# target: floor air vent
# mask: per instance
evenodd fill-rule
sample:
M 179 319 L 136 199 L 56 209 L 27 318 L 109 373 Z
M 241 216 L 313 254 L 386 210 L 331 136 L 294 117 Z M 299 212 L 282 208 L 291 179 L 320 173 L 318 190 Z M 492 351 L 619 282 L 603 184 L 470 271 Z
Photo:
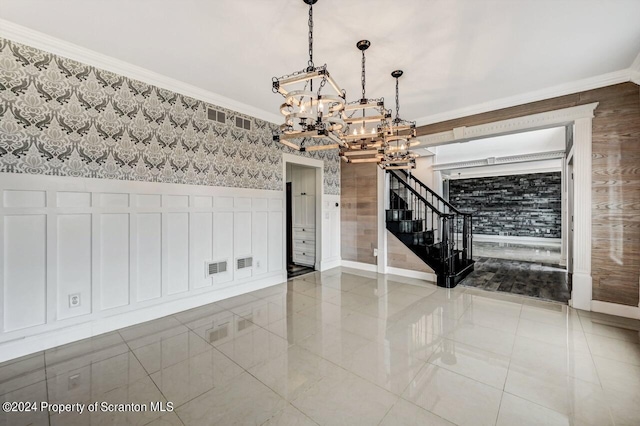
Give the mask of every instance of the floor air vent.
M 207 276 L 209 276 L 225 272 L 227 271 L 227 261 L 222 261 L 220 262 L 207 262 L 206 265 L 206 272 Z
M 252 267 L 252 263 L 253 259 L 252 257 L 248 257 L 244 258 L 241 258 L 237 259 L 237 269 L 241 269 L 248 268 Z

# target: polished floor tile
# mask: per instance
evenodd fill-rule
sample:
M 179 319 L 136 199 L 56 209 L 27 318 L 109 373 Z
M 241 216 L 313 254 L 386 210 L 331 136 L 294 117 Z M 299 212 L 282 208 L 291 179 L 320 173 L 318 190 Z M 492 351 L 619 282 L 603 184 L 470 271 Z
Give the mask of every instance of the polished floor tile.
M 105 425 L 109 424 L 166 425 L 359 425 L 640 425 L 640 321 L 575 310 L 565 305 L 472 288 L 443 289 L 416 279 L 338 268 L 300 276 L 281 284 L 0 364 L 0 401 L 94 402 L 172 402 L 175 412 L 53 414 L 41 413 L 0 413 L 0 425 Z
M 498 417 L 497 426 L 510 426 L 514 425 L 527 426 L 568 426 L 572 425 L 570 416 L 562 414 L 513 395 L 506 393 L 503 396 Z
M 484 425 L 495 425 L 502 395 L 502 391 L 466 377 L 431 364 L 427 364 L 413 381 L 409 385 L 403 396 L 407 400 L 445 419 L 462 426 L 467 425 L 479 426 Z
M 335 375 L 328 376 L 311 387 L 292 402 L 294 406 L 321 425 L 370 425 L 379 423 L 399 397 L 347 371 L 343 371 Z

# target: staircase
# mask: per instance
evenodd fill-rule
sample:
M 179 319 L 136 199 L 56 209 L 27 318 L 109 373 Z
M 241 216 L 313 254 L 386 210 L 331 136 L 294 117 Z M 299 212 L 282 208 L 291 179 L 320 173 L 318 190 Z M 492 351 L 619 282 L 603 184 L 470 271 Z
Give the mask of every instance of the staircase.
M 437 276 L 437 285 L 441 287 L 453 288 L 474 269 L 474 262 L 472 258 L 472 214 L 461 212 L 405 170 L 389 170 L 389 208 L 386 212 L 386 227 L 393 234 L 434 270 Z

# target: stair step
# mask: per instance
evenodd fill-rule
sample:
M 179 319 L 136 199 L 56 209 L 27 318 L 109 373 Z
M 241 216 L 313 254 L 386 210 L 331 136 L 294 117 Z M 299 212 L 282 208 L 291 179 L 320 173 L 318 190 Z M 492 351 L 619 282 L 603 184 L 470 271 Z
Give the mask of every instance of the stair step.
M 426 231 L 407 233 L 399 233 L 396 235 L 400 241 L 402 241 L 406 245 L 424 246 L 428 245 L 432 245 L 434 241 L 433 231 Z
M 388 221 L 409 220 L 413 220 L 413 211 L 406 209 L 387 209 L 386 212 L 386 220 Z
M 402 233 L 410 233 L 423 231 L 423 220 L 398 220 L 394 221 L 387 221 L 387 229 L 395 234 Z

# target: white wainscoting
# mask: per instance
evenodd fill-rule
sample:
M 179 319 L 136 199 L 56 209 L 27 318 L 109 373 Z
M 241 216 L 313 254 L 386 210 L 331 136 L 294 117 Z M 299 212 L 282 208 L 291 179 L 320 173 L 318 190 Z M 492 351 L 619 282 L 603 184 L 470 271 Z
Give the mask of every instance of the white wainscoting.
M 261 190 L 0 173 L 0 293 L 2 297 L 0 321 L 0 361 L 155 318 L 189 308 L 286 281 L 284 246 L 284 201 L 282 192 Z M 339 258 L 339 196 L 325 195 L 323 257 L 329 263 Z M 205 262 L 227 260 L 227 271 L 209 278 L 205 273 Z M 253 256 L 253 267 L 237 270 L 236 258 Z M 71 306 L 70 297 L 79 297 L 79 306 Z

